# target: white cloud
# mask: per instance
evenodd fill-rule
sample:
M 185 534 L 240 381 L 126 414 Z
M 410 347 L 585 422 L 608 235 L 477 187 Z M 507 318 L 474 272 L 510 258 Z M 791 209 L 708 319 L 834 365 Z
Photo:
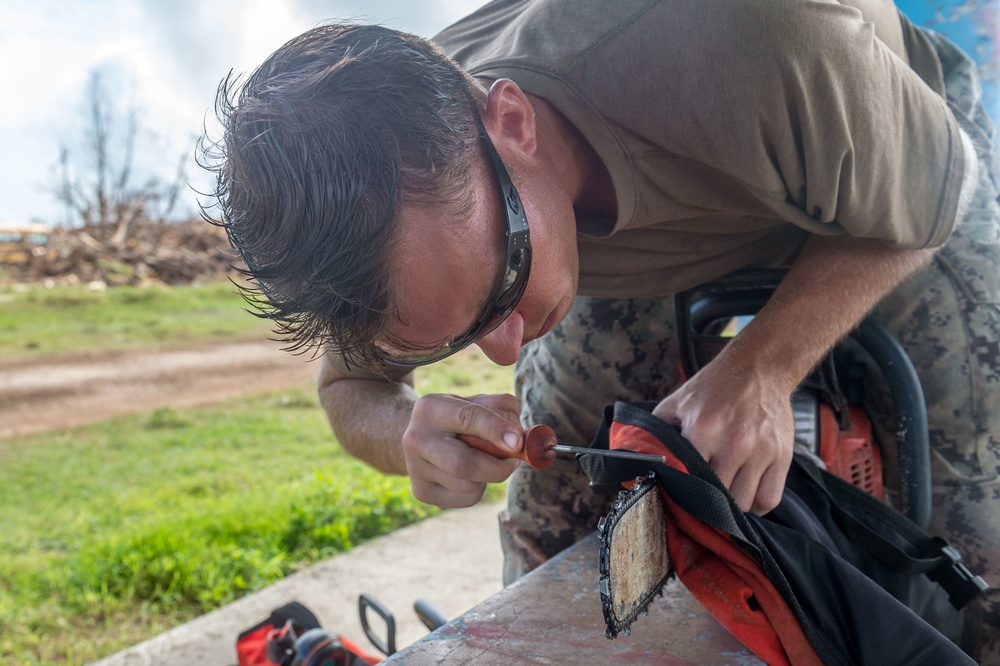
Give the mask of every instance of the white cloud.
M 211 116 L 216 87 L 230 69 L 248 73 L 286 40 L 324 21 L 337 20 L 376 22 L 429 37 L 480 4 L 479 0 L 284 0 L 13 0 L 0 5 L 0 89 L 8 92 L 0 110 L 0 220 L 23 221 L 36 218 L 51 222 L 61 221 L 63 212 L 43 188 L 53 182 L 60 143 L 77 143 L 85 124 L 87 82 L 92 72 L 100 71 L 123 116 L 131 94 L 140 108 L 147 149 L 137 156 L 137 168 L 161 169 L 161 175 L 169 179 L 180 151 L 193 155 L 192 139 L 199 134 L 206 115 Z M 192 162 L 188 173 L 197 184 L 207 182 Z

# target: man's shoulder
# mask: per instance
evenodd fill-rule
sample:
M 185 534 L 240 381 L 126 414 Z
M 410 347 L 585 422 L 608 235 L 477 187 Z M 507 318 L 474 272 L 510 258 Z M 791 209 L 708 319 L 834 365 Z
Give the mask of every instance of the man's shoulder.
M 741 54 L 746 57 L 773 49 L 781 52 L 789 41 L 798 44 L 836 39 L 839 31 L 856 29 L 863 21 L 858 10 L 836 0 L 615 0 L 612 4 L 604 0 L 495 0 L 442 31 L 432 39 L 471 73 L 489 75 L 489 69 L 504 66 L 529 68 L 564 74 L 591 58 L 628 51 L 656 59 L 679 49 Z M 621 76 L 644 76 L 648 71 L 621 72 Z
M 564 73 L 595 49 L 634 27 L 647 13 L 663 3 L 658 0 L 617 0 L 612 3 L 602 0 L 495 0 L 447 28 L 432 39 L 473 75 L 483 68 L 501 65 L 526 67 Z

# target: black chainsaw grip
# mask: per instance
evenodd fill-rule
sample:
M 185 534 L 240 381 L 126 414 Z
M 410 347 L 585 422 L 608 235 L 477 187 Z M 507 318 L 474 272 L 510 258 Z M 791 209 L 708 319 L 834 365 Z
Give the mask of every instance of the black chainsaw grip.
M 926 405 L 921 383 L 911 360 L 896 339 L 881 324 L 870 318 L 866 318 L 852 335 L 872 358 L 882 373 L 890 390 L 896 413 L 902 511 L 910 520 L 925 530 L 930 522 L 932 504 L 929 438 L 927 428 Z
M 383 604 L 370 595 L 363 593 L 359 597 L 359 612 L 362 628 L 369 641 L 379 650 L 389 657 L 396 652 L 395 633 L 396 629 L 394 616 Z M 369 624 L 368 615 L 369 608 L 382 618 L 386 625 L 386 636 L 385 640 L 378 636 Z
M 433 631 L 448 623 L 448 619 L 444 612 L 431 602 L 429 600 L 421 598 L 416 600 L 413 607 L 416 614 L 420 620 L 429 630 Z

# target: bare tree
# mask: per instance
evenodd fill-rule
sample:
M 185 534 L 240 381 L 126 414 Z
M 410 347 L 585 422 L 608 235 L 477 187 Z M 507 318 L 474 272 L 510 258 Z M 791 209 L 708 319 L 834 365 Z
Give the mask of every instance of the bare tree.
M 112 250 L 124 249 L 137 223 L 144 220 L 163 221 L 170 215 L 176 205 L 185 177 L 186 156 L 181 155 L 173 178 L 170 182 L 163 182 L 154 176 L 139 185 L 133 182 L 133 164 L 140 127 L 139 112 L 134 103 L 130 103 L 125 113 L 125 121 L 119 126 L 116 122 L 116 109 L 99 73 L 95 72 L 90 75 L 87 96 L 88 115 L 83 145 L 90 162 L 90 169 L 77 170 L 71 169 L 71 153 L 64 143 L 60 145 L 60 182 L 54 190 L 57 200 L 65 206 L 69 223 L 84 227 L 89 235 Z

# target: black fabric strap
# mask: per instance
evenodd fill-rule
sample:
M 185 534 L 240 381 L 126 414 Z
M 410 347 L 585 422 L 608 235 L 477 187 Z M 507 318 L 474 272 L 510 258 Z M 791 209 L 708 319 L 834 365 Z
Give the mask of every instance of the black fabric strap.
M 972 574 L 962 563 L 960 554 L 942 538 L 930 536 L 904 516 L 874 497 L 834 475 L 822 471 L 810 462 L 796 459 L 794 463 L 815 487 L 827 496 L 833 509 L 833 516 L 838 525 L 857 545 L 895 570 L 911 575 L 926 574 L 945 589 L 953 606 L 959 610 L 988 587 L 983 579 Z

